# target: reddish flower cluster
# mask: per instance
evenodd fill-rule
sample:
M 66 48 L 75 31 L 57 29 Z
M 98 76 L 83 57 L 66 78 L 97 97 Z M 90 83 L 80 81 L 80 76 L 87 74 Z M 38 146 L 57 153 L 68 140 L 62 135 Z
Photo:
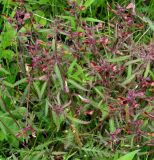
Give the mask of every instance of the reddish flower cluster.
M 92 61 L 91 64 L 92 68 L 96 70 L 98 72 L 99 72 L 102 78 L 103 84 L 105 86 L 107 85 L 108 87 L 109 83 L 109 82 L 114 81 L 112 80 L 116 79 L 117 74 L 118 75 L 121 75 L 124 71 L 125 67 L 123 65 L 119 65 L 111 64 L 105 60 L 103 60 L 98 64 L 96 64 L 96 63 Z
M 15 18 L 17 25 L 17 27 L 18 31 L 21 27 L 22 26 L 24 25 L 26 20 L 29 19 L 30 19 L 31 15 L 30 13 L 25 11 L 26 10 L 17 10 L 17 11 L 14 18 Z
M 109 8 L 109 9 L 113 12 L 118 16 L 122 18 L 127 24 L 128 25 L 132 25 L 134 21 L 133 22 L 134 18 L 135 13 L 136 15 L 135 10 L 135 5 L 131 4 L 130 4 L 126 7 L 121 7 L 118 3 L 116 6 L 116 10 L 112 9 L 110 5 Z M 126 12 L 126 10 L 130 10 L 131 8 L 131 12 Z
M 154 43 L 152 42 L 150 43 L 148 44 L 150 45 L 144 46 L 139 47 L 141 48 L 140 51 L 141 49 L 140 54 L 141 58 L 143 58 L 145 60 L 150 61 L 154 61 Z
M 36 136 L 35 130 L 31 127 L 33 126 L 28 126 L 24 128 L 23 128 L 21 132 L 17 133 L 16 137 L 18 138 L 28 136 L 28 132 L 30 131 L 33 137 L 37 137 Z
M 50 75 L 52 73 L 53 67 L 55 63 L 55 59 L 56 59 L 55 55 L 48 53 L 50 52 L 46 49 L 42 48 L 41 47 L 39 42 L 41 41 L 36 41 L 35 45 L 31 45 L 27 48 L 29 48 L 29 52 L 32 59 L 32 63 L 31 65 L 34 70 L 36 69 L 37 71 L 40 70 L 38 71 L 48 74 L 46 75 Z

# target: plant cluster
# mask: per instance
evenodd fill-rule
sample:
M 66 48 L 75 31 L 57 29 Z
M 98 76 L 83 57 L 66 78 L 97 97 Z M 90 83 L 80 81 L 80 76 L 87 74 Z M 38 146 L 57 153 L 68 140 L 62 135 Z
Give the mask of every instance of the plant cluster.
M 154 46 L 153 37 L 154 25 L 152 21 L 146 17 L 149 14 L 141 13 L 136 8 L 135 3 L 130 2 L 122 5 L 113 1 L 109 3 L 98 1 L 97 5 L 94 0 L 88 0 L 84 1 L 80 0 L 59 1 L 59 8 L 57 7 L 58 1 L 40 0 L 35 2 L 32 0 L 9 0 L 6 2 L 0 1 L 0 5 L 3 9 L 1 15 L 0 25 L 2 25 L 0 35 L 0 112 L 0 151 L 1 159 L 33 159 L 78 160 L 82 159 L 105 160 L 109 159 L 114 160 L 136 159 L 139 160 L 145 159 L 152 160 L 154 154 L 153 150 L 154 144 L 154 125 L 153 121 L 154 117 Z M 102 4 L 106 11 L 100 11 L 100 14 L 96 14 Z M 144 5 L 150 6 L 154 3 L 146 1 Z M 100 15 L 104 15 L 104 20 L 101 20 Z

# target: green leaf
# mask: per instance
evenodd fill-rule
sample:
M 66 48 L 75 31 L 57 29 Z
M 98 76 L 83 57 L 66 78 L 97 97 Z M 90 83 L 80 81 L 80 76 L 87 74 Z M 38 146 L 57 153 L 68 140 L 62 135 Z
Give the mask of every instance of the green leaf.
M 39 84 L 37 82 L 33 82 L 34 87 L 39 99 L 41 99 L 40 91 Z
M 117 62 L 124 61 L 130 58 L 129 54 L 128 56 L 123 56 L 111 59 L 108 59 L 109 62 Z
M 92 22 L 104 22 L 102 21 L 94 18 L 88 17 L 82 19 L 85 21 Z
M 40 101 L 42 98 L 44 93 L 47 86 L 47 82 L 44 82 L 40 90 L 39 85 L 39 83 L 37 82 L 33 82 L 34 87 Z
M 84 3 L 83 7 L 84 5 L 86 8 L 90 7 L 95 0 L 88 0 Z
M 14 88 L 15 87 L 23 83 L 26 83 L 27 82 L 27 78 L 24 78 L 20 80 L 13 84 Z
M 40 99 L 42 99 L 42 98 L 47 86 L 47 82 L 43 82 L 45 83 L 43 84 L 40 92 Z
M 153 73 L 150 69 L 149 73 L 150 71 L 150 75 L 154 81 L 154 71 Z
M 121 85 L 127 85 L 128 84 L 135 78 L 136 74 L 131 75 L 128 79 L 127 78 L 124 82 L 123 81 Z
M 72 26 L 72 28 L 76 28 L 76 22 L 74 17 L 70 16 L 58 16 L 64 19 L 66 19 L 70 21 Z
M 145 72 L 144 73 L 144 77 L 145 79 L 148 75 L 150 71 L 150 62 L 148 62 L 146 68 Z
M 67 81 L 75 87 L 79 89 L 85 91 L 89 91 L 86 89 L 82 86 L 76 82 L 70 79 Z
M 29 91 L 30 87 L 29 88 L 29 84 L 28 84 L 25 89 L 24 92 L 23 94 L 22 92 L 22 95 L 20 99 L 20 106 L 22 106 L 22 105 L 25 101 L 27 97 L 27 95 Z
M 47 117 L 49 110 L 49 103 L 47 98 L 45 101 L 45 116 Z
M 14 52 L 11 50 L 2 50 L 0 56 L 0 58 L 9 59 L 7 60 L 12 60 L 13 56 L 14 56 Z
M 49 3 L 49 0 L 39 0 L 39 4 L 45 4 Z
M 7 30 L 6 32 L 2 32 L 1 35 L 2 35 L 1 46 L 3 50 L 7 48 L 5 47 L 7 47 L 13 44 L 14 40 L 16 36 L 16 32 L 14 28 L 10 26 L 6 26 Z
M 36 22 L 37 22 L 43 26 L 45 26 L 47 22 L 46 18 L 44 17 L 45 15 L 43 11 L 39 10 L 38 10 L 35 12 L 36 13 L 34 14 L 39 16 L 35 16 L 35 18 Z
M 4 113 L 0 115 L 0 128 L 5 135 L 6 135 L 5 139 L 8 140 L 9 137 L 14 137 L 14 133 L 15 135 L 19 130 L 18 126 L 17 125 L 12 118 L 11 118 L 5 114 Z
M 135 150 L 135 151 L 129 153 L 123 156 L 116 160 L 133 160 L 134 156 L 139 152 L 139 150 Z
M 19 143 L 18 139 L 13 136 L 9 136 L 8 139 L 9 142 L 13 147 L 18 148 L 19 147 Z
M 5 135 L 1 130 L 0 132 L 0 141 L 4 141 L 5 139 Z
M 67 115 L 67 118 L 71 120 L 73 122 L 80 124 L 89 124 L 90 122 L 89 121 L 85 121 L 75 118 L 71 116 Z
M 10 73 L 5 69 L 1 67 L 0 68 L 0 72 L 1 72 L 7 75 L 10 75 Z
M 14 86 L 14 85 L 6 81 L 2 81 L 3 84 L 8 87 L 13 88 Z
M 131 76 L 132 72 L 132 67 L 131 63 L 128 67 L 127 74 L 127 78 L 128 80 Z
M 74 68 L 77 63 L 77 59 L 74 59 L 74 60 L 70 65 L 67 71 L 68 74 L 71 75 L 74 69 Z
M 0 124 L 1 134 L 2 138 L 6 139 L 7 141 L 7 133 L 6 129 L 3 124 L 2 122 L 1 124 L 1 118 L 0 120 Z
M 55 51 L 56 45 L 55 37 L 54 39 L 53 37 L 52 44 L 52 50 Z
M 154 23 L 147 17 L 143 17 L 143 19 L 147 24 L 148 22 L 148 24 L 152 31 L 153 30 L 154 32 Z
M 61 87 L 62 91 L 64 87 L 64 85 L 63 80 L 61 75 L 60 70 L 57 64 L 55 66 L 55 72 L 58 79 L 60 83 Z
M 20 107 L 15 110 L 11 112 L 13 116 L 17 119 L 23 118 L 26 114 L 27 112 L 27 108 L 23 107 Z M 8 116 L 9 116 L 9 115 L 8 114 Z
M 58 132 L 60 128 L 60 126 L 64 119 L 63 115 L 59 115 L 59 117 L 53 110 L 52 112 L 52 116 L 54 124 L 56 125 L 57 131 Z
M 104 97 L 103 93 L 99 90 L 99 88 L 94 87 L 94 89 L 103 99 Z
M 11 160 L 18 160 L 18 159 L 13 153 L 12 156 L 13 159 Z
M 115 127 L 114 120 L 113 118 L 110 118 L 109 121 L 110 132 L 114 133 L 113 132 L 115 131 Z
M 138 58 L 139 59 L 132 60 L 125 63 L 125 66 L 139 62 L 142 62 L 142 59 Z

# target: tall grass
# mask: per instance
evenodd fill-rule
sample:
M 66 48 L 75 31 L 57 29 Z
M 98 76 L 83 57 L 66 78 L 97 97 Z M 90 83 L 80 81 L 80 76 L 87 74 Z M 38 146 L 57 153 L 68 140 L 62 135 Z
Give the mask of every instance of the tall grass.
M 154 88 L 154 80 L 153 29 L 153 1 L 139 1 L 133 2 L 120 0 L 116 1 L 86 0 L 69 1 L 55 0 L 26 0 L 14 1 L 8 0 L 6 1 L 0 1 L 1 14 L 0 53 L 0 153 L 0 159 L 41 159 L 45 160 L 50 159 L 78 160 L 83 159 L 88 160 L 92 159 L 97 160 L 123 160 L 127 159 L 132 160 L 153 160 L 153 110 L 154 100 L 153 96 Z

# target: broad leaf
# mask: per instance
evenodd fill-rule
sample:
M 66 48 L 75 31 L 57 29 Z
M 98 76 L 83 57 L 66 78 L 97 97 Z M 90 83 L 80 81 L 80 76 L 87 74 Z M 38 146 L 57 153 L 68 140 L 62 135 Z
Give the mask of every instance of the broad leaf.
M 139 152 L 139 150 L 135 150 L 135 151 L 129 153 L 119 158 L 118 160 L 133 160 L 134 156 Z

